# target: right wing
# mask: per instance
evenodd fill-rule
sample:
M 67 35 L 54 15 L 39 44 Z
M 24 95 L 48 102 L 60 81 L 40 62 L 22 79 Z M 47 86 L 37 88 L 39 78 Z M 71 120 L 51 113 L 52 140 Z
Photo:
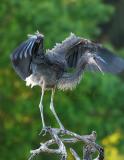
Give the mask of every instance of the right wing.
M 31 64 L 33 56 L 34 56 L 38 54 L 44 54 L 42 53 L 41 52 L 43 48 L 43 35 L 38 32 L 34 35 L 29 35 L 29 39 L 24 42 L 17 48 L 15 50 L 12 54 L 11 56 L 11 60 L 14 68 L 18 75 L 24 80 L 32 73 Z
M 89 63 L 86 65 L 86 69 L 87 67 L 89 71 L 91 67 L 93 71 L 97 71 L 101 69 L 101 71 L 105 72 L 109 72 L 115 74 L 117 74 L 123 71 L 124 71 L 124 59 L 121 58 L 117 56 L 107 49 L 102 47 L 102 46 L 89 40 L 85 39 L 81 37 L 77 37 L 76 35 L 72 34 L 64 40 L 61 44 L 57 44 L 51 51 L 51 53 L 52 53 L 59 57 L 61 60 L 66 61 L 68 68 L 73 68 L 75 69 L 79 63 L 79 62 L 82 63 L 84 62 L 84 57 L 87 62 L 88 62 L 89 58 L 94 58 L 94 63 Z

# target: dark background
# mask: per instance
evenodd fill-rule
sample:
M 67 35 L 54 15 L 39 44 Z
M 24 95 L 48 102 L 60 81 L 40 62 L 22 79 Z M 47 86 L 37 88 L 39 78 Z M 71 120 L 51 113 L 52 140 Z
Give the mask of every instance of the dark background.
M 34 0 L 36 1 L 24 0 L 20 1 L 16 0 L 0 0 L 0 160 L 26 160 L 29 156 L 29 150 L 39 146 L 39 142 L 43 141 L 42 137 L 37 135 L 41 129 L 41 123 L 40 114 L 38 106 L 40 98 L 40 88 L 38 87 L 31 89 L 25 86 L 25 83 L 15 74 L 10 61 L 10 54 L 21 42 L 25 40 L 28 33 L 33 33 L 38 30 L 45 35 L 45 48 L 52 48 L 55 42 L 60 42 L 72 32 L 80 36 L 94 40 L 94 41 L 102 43 L 111 50 L 124 57 L 124 0 L 58 0 Z M 66 92 L 58 91 L 56 92 L 55 101 L 55 107 L 57 112 L 65 127 L 78 133 L 83 134 L 90 134 L 92 130 L 97 131 L 98 136 L 97 138 L 98 142 L 105 147 L 105 160 L 124 160 L 124 81 L 123 74 L 121 78 L 110 75 L 105 75 L 90 73 L 85 73 L 84 78 L 75 90 Z M 46 92 L 44 100 L 45 118 L 47 125 L 53 124 L 51 125 L 55 127 L 58 127 L 54 118 L 49 109 L 50 96 L 50 92 Z M 42 154 L 35 159 L 56 159 L 56 156 L 49 156 L 46 154 Z M 79 148 L 80 145 L 76 146 L 79 154 L 81 155 L 81 151 Z M 72 154 L 69 154 L 68 160 L 73 160 Z

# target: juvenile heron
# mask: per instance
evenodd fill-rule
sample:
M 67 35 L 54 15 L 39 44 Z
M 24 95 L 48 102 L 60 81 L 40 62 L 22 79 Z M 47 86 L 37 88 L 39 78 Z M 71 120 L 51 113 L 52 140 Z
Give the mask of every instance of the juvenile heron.
M 54 94 L 56 88 L 66 90 L 74 88 L 80 81 L 84 71 L 87 70 L 94 70 L 102 72 L 110 72 L 114 74 L 118 74 L 124 70 L 124 60 L 115 55 L 100 45 L 71 33 L 69 37 L 68 37 L 61 43 L 57 44 L 53 49 L 45 51 L 43 42 L 45 37 L 37 31 L 35 35 L 29 35 L 29 38 L 24 42 L 12 53 L 11 58 L 13 66 L 18 75 L 25 81 L 27 86 L 31 86 L 32 87 L 37 85 L 41 87 L 42 91 L 40 103 L 39 105 L 41 116 L 43 126 L 43 130 L 46 127 L 43 114 L 43 98 L 45 90 L 49 89 L 52 90 L 50 108 L 54 115 L 61 129 L 65 129 L 64 128 L 55 111 L 53 103 Z M 73 69 L 73 72 L 70 72 L 70 69 Z

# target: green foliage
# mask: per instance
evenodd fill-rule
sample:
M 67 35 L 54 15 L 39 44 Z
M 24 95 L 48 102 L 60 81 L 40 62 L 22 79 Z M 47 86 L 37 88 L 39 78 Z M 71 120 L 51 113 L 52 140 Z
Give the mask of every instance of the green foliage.
M 10 62 L 10 53 L 16 46 L 26 38 L 27 33 L 34 33 L 37 29 L 45 35 L 45 42 L 46 48 L 51 48 L 54 44 L 54 43 L 62 40 L 72 32 L 85 37 L 94 39 L 100 35 L 100 30 L 99 25 L 108 21 L 113 11 L 113 7 L 103 4 L 102 0 L 62 0 L 58 1 L 42 0 L 31 1 L 27 0 L 20 1 L 16 0 L 1 0 L 0 11 L 0 17 L 1 23 L 0 32 L 1 38 L 0 49 L 1 53 L 0 64 L 0 145 L 0 160 L 8 160 L 6 159 L 17 160 L 27 159 L 29 155 L 29 150 L 39 144 L 42 138 L 37 136 L 41 128 L 41 123 L 38 105 L 40 98 L 40 90 L 38 87 L 32 89 L 25 87 L 25 83 L 21 81 L 12 68 Z M 56 110 L 66 128 L 76 131 L 82 134 L 90 133 L 93 129 L 97 131 L 100 139 L 102 140 L 104 136 L 108 135 L 117 129 L 123 130 L 124 123 L 123 116 L 123 110 L 124 102 L 123 98 L 124 90 L 124 83 L 119 79 L 109 75 L 103 76 L 89 73 L 85 75 L 83 80 L 76 90 L 63 93 L 62 91 L 56 92 L 55 101 Z M 50 92 L 47 92 L 44 101 L 45 117 L 48 125 L 57 126 L 54 118 L 49 109 Z M 51 157 L 41 155 L 40 159 L 51 159 Z
M 77 0 L 67 0 L 59 1 L 55 0 L 51 1 L 47 0 L 38 1 L 40 0 L 33 1 L 25 0 L 21 1 L 15 0 L 1 0 L 1 13 L 0 11 L 1 26 L 0 33 L 2 38 L 1 45 L 2 56 L 3 62 L 2 60 L 1 66 L 5 66 L 8 61 L 9 63 L 8 57 L 8 53 L 23 40 L 26 38 L 27 33 L 33 33 L 38 30 L 44 33 L 46 37 L 46 47 L 52 47 L 55 42 L 61 40 L 67 36 L 71 32 L 87 37 L 92 37 L 97 36 L 100 32 L 98 25 L 108 20 L 110 14 L 112 13 L 113 9 L 112 7 L 102 4 L 100 0 L 83 0 L 85 1 L 80 0 L 76 1 Z M 8 10 L 9 7 L 9 12 Z

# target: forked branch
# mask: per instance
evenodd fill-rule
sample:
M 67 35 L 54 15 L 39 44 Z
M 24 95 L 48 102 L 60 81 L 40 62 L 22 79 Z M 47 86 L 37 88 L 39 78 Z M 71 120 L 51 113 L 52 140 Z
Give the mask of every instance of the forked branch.
M 65 145 L 65 143 L 74 143 L 79 142 L 79 141 L 84 143 L 83 152 L 83 160 L 93 160 L 92 155 L 96 152 L 98 153 L 98 155 L 94 160 L 103 160 L 104 158 L 104 151 L 102 147 L 95 143 L 96 139 L 96 132 L 93 131 L 90 135 L 79 135 L 75 133 L 68 130 L 62 130 L 57 128 L 53 128 L 47 127 L 49 128 L 46 128 L 47 131 L 50 135 L 51 137 L 52 138 L 44 143 L 41 143 L 39 148 L 34 150 L 31 150 L 30 152 L 31 154 L 29 160 L 30 160 L 36 156 L 43 152 L 49 153 L 53 153 L 61 156 L 61 160 L 67 160 L 67 153 Z M 77 160 L 81 160 L 81 159 L 78 155 L 74 149 L 70 148 L 70 150 L 72 154 L 75 158 Z M 54 144 L 56 144 L 58 145 L 58 149 L 51 149 L 50 146 Z M 70 137 L 68 138 L 62 138 L 66 136 Z

